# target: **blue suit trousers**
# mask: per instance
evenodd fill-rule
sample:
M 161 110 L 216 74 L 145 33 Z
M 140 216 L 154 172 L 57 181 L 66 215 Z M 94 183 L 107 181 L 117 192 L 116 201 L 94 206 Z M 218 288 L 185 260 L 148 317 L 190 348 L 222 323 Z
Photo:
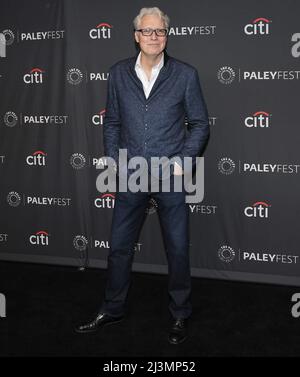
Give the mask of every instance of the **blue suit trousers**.
M 190 299 L 191 293 L 191 281 L 189 251 L 189 208 L 185 201 L 186 191 L 174 192 L 174 179 L 182 179 L 171 175 L 171 192 L 151 192 L 150 188 L 147 192 L 117 192 L 115 200 L 110 239 L 110 251 L 108 257 L 108 275 L 104 298 L 101 305 L 101 311 L 115 317 L 121 316 L 125 314 L 126 301 L 130 285 L 132 264 L 134 259 L 134 247 L 139 235 L 145 216 L 150 197 L 154 198 L 158 205 L 158 213 L 164 241 L 168 265 L 168 278 L 169 310 L 173 318 L 187 318 L 191 315 L 192 307 Z

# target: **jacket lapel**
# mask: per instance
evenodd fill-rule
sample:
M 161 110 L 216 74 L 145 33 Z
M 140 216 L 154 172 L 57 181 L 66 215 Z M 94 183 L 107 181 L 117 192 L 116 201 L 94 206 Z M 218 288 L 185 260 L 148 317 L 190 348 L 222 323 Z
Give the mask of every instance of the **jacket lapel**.
M 149 100 L 158 92 L 161 85 L 167 78 L 169 75 L 169 62 L 170 58 L 166 52 L 165 50 L 164 55 L 164 64 L 160 71 L 158 76 L 150 92 L 148 99 Z
M 135 57 L 132 57 L 129 62 L 129 74 L 132 79 L 139 89 L 138 93 L 142 96 L 143 100 L 145 100 L 145 96 L 142 83 L 138 77 L 135 70 L 135 66 L 136 62 L 139 52 L 138 52 Z

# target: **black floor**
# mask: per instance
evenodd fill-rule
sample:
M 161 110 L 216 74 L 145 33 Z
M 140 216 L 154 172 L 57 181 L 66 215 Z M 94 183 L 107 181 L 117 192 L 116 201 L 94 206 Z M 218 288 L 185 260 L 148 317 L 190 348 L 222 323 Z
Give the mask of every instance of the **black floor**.
M 167 331 L 169 320 L 167 288 L 167 276 L 151 274 L 133 273 L 128 303 L 128 317 L 121 323 L 105 327 L 99 333 L 92 335 L 81 335 L 72 331 L 75 325 L 91 318 L 100 304 L 105 284 L 106 270 L 90 269 L 80 273 L 76 268 L 7 262 L 0 262 L 0 293 L 6 294 L 7 318 L 0 318 L 0 356 L 103 356 L 107 357 L 128 356 L 170 357 L 219 356 L 300 356 L 300 318 L 294 318 L 291 314 L 291 297 L 293 293 L 300 292 L 300 287 L 291 287 L 193 278 L 193 315 L 189 324 L 189 339 L 183 344 L 176 346 L 167 344 Z

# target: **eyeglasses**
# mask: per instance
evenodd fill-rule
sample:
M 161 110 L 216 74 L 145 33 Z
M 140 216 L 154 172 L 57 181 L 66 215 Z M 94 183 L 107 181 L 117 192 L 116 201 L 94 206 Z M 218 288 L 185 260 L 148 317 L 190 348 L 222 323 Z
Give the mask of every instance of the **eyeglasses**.
M 155 31 L 156 36 L 160 36 L 163 37 L 167 35 L 168 31 L 168 29 L 157 29 L 145 28 L 147 29 L 142 29 L 134 30 L 140 32 L 141 32 L 143 36 L 151 36 Z

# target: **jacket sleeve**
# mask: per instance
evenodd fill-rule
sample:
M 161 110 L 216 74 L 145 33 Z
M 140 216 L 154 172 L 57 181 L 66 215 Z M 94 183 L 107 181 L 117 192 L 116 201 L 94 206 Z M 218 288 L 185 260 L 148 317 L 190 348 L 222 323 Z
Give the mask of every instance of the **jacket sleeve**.
M 182 163 L 184 157 L 196 157 L 201 154 L 210 134 L 208 115 L 206 104 L 203 95 L 197 70 L 193 69 L 192 73 L 187 81 L 184 99 L 184 103 L 187 125 L 186 136 L 183 148 L 179 156 L 182 158 Z M 195 159 L 193 159 L 193 164 L 195 163 Z
M 104 151 L 105 155 L 112 158 L 117 162 L 119 153 L 119 149 L 120 131 L 121 124 L 119 106 L 116 91 L 114 83 L 114 76 L 111 70 L 109 72 L 107 94 L 106 109 L 105 116 L 103 124 L 103 135 Z

